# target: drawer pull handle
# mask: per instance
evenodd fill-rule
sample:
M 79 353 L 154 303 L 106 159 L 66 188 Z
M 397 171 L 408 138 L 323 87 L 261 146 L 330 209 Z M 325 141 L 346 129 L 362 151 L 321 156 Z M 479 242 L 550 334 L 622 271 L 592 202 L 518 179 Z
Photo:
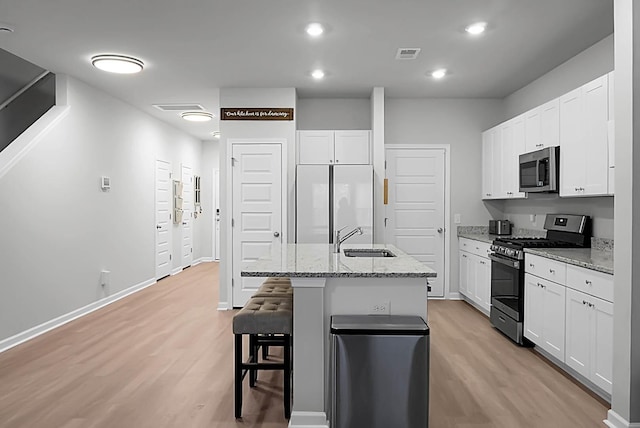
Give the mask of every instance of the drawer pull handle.
M 549 271 L 551 274 L 555 274 L 555 270 L 551 269 L 549 269 Z
M 530 267 L 532 267 L 533 269 L 534 265 L 535 264 L 530 263 L 529 266 Z
M 506 321 L 502 316 L 498 316 L 498 318 L 501 322 L 506 323 Z
M 588 304 L 587 303 L 584 299 L 582 303 L 584 304 L 582 305 L 584 305 Z
M 585 283 L 588 285 L 592 285 L 592 281 L 588 280 L 585 280 Z

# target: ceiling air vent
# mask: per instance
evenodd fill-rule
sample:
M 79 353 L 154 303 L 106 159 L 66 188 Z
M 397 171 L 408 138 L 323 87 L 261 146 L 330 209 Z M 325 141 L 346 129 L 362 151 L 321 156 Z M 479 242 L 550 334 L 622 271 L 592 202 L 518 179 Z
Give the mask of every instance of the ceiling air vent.
M 421 49 L 419 48 L 399 48 L 396 55 L 396 59 L 401 60 L 411 60 L 416 59 Z
M 153 104 L 154 107 L 162 111 L 174 112 L 179 111 L 204 111 L 204 109 L 201 105 L 195 104 Z

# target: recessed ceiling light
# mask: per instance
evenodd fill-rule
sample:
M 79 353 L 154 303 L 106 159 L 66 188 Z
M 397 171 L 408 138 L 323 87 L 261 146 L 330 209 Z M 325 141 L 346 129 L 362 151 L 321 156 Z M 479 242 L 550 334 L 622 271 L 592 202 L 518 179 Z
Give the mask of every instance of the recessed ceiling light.
M 204 111 L 186 111 L 181 113 L 181 117 L 186 120 L 196 122 L 203 122 L 212 120 L 214 114 Z
M 111 54 L 102 54 L 91 57 L 91 62 L 95 67 L 104 71 L 121 74 L 131 74 L 141 72 L 145 64 L 140 60 L 136 58 L 121 55 Z
M 216 139 L 220 139 L 220 131 L 215 131 L 210 134 Z
M 317 37 L 323 34 L 324 30 L 323 26 L 319 23 L 310 23 L 306 28 L 306 33 L 313 37 Z
M 440 69 L 434 70 L 431 74 L 431 76 L 436 79 L 440 79 L 446 76 L 447 72 L 447 70 L 443 68 L 444 69 Z
M 466 32 L 472 35 L 478 35 L 483 33 L 486 29 L 487 23 L 485 22 L 478 22 L 470 25 L 465 28 Z
M 312 77 L 317 80 L 323 79 L 325 75 L 324 71 L 319 69 L 315 69 L 311 74 Z

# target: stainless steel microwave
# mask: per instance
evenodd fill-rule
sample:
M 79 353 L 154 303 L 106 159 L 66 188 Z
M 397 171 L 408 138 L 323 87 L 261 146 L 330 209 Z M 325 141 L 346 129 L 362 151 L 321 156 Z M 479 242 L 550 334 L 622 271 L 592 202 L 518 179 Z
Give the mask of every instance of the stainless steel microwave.
M 519 156 L 519 192 L 558 192 L 559 188 L 559 146 L 553 146 L 532 152 L 523 154 Z

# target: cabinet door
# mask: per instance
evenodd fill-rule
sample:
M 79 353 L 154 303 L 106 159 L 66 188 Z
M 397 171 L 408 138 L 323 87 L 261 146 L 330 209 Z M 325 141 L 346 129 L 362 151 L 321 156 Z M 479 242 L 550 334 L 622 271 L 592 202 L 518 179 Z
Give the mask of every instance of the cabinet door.
M 524 332 L 524 336 L 540 347 L 543 343 L 543 313 L 544 295 L 543 290 L 537 277 L 526 273 L 525 278 L 525 287 Z
M 514 127 L 515 125 L 513 120 L 509 120 L 500 126 L 501 142 L 501 148 L 502 158 L 500 163 L 502 172 L 502 183 L 500 197 L 503 198 L 512 198 L 514 194 L 514 191 L 517 191 L 514 172 L 515 168 L 514 161 L 515 156 L 514 147 Z
M 586 294 L 567 288 L 566 293 L 566 356 L 565 361 L 567 365 L 586 378 L 590 378 L 590 368 L 589 363 L 592 345 L 590 332 L 591 328 L 590 315 L 592 311 L 588 304 L 588 297 Z
M 463 251 L 459 251 L 459 290 L 462 295 L 468 296 L 468 287 L 469 265 L 469 255 Z
M 606 195 L 608 191 L 609 164 L 608 159 L 608 83 L 607 76 L 603 76 L 582 86 L 583 94 L 583 110 L 584 118 L 582 123 L 585 129 L 585 136 L 583 149 L 585 156 L 585 162 L 583 166 L 585 170 L 585 175 L 582 194 L 586 196 L 593 196 Z
M 364 130 L 354 130 L 352 131 L 335 131 L 334 144 L 335 164 L 371 164 L 370 153 L 370 131 Z
M 555 99 L 544 104 L 539 108 L 540 114 L 540 142 L 541 146 L 540 148 L 560 145 L 560 133 L 559 128 L 560 124 L 559 99 Z
M 525 142 L 526 152 L 530 152 L 541 149 L 544 145 L 541 141 L 541 127 L 540 108 L 537 107 L 525 113 Z
M 496 131 L 496 127 L 484 132 L 482 135 L 482 199 L 492 199 L 492 192 L 494 166 L 493 157 L 493 142 Z
M 491 187 L 492 199 L 502 199 L 506 198 L 506 192 L 504 188 L 504 154 L 502 133 L 499 127 L 495 132 L 492 144 L 492 167 L 493 169 L 491 178 L 492 180 Z
M 584 136 L 583 109 L 582 90 L 579 88 L 561 97 L 560 100 L 560 130 L 561 152 L 560 159 L 561 163 L 560 170 L 560 196 L 580 196 L 584 187 L 585 177 L 586 149 L 584 145 Z
M 526 198 L 526 193 L 519 191 L 519 156 L 526 152 L 525 139 L 525 116 L 521 115 L 513 119 L 513 139 L 511 143 L 510 158 L 508 162 L 507 169 L 510 178 L 508 179 L 512 186 L 510 198 Z
M 333 131 L 298 131 L 298 164 L 332 164 L 334 157 L 334 143 L 333 141 L 334 135 Z
M 566 287 L 546 280 L 540 280 L 544 292 L 543 315 L 543 348 L 548 352 L 559 360 L 564 362 L 565 358 L 565 299 Z
M 477 288 L 482 288 L 481 296 L 481 300 L 478 302 L 485 310 L 489 311 L 491 306 L 491 260 L 481 257 L 479 259 L 479 266 L 477 274 L 478 278 L 477 277 L 478 283 Z
M 608 393 L 612 392 L 613 343 L 613 304 L 609 302 L 593 297 L 589 298 L 593 305 L 591 308 L 591 324 L 590 331 L 593 335 L 590 359 L 590 374 L 589 378 L 597 385 Z
M 613 196 L 615 192 L 615 139 L 614 102 L 614 72 L 610 72 L 608 75 L 608 154 L 609 172 L 608 193 Z

